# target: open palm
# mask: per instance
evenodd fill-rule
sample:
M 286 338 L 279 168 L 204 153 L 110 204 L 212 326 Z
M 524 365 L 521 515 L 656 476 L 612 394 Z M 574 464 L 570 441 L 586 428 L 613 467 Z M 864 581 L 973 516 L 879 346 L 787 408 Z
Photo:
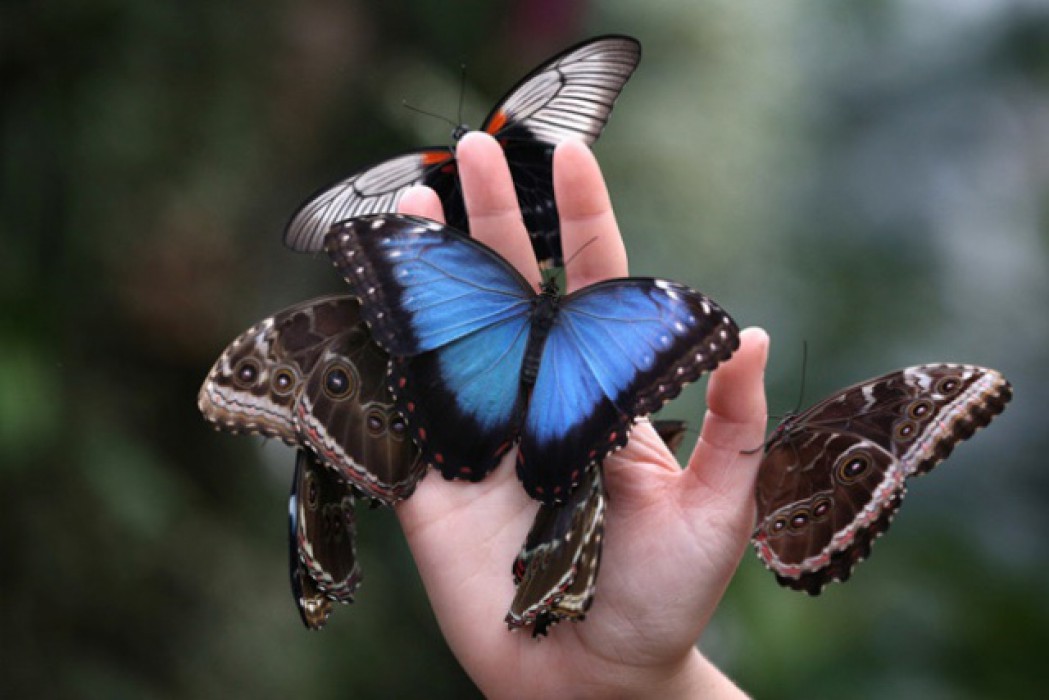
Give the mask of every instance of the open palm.
M 765 403 L 762 383 L 768 340 L 760 329 L 744 330 L 737 354 L 714 373 L 708 388 L 708 412 L 688 467 L 683 472 L 647 421 L 636 425 L 626 448 L 604 460 L 609 502 L 598 593 L 584 623 L 557 625 L 548 638 L 536 641 L 526 632 L 509 633 L 502 621 L 514 593 L 510 567 L 538 508 L 518 483 L 510 456 L 481 483 L 449 482 L 431 475 L 397 511 L 444 635 L 464 668 L 487 695 L 497 697 L 659 696 L 734 695 L 740 692 L 693 648 L 717 605 L 745 547 L 753 521 L 753 484 L 759 456 L 743 454 L 761 443 L 765 428 Z M 626 255 L 600 170 L 586 146 L 567 141 L 554 152 L 554 181 L 566 260 L 582 248 L 566 270 L 568 291 L 627 273 Z M 461 139 L 457 153 L 472 235 L 497 250 L 538 287 L 539 276 L 501 148 L 487 134 L 475 133 Z M 442 220 L 440 201 L 432 191 L 417 187 L 403 197 L 401 212 Z

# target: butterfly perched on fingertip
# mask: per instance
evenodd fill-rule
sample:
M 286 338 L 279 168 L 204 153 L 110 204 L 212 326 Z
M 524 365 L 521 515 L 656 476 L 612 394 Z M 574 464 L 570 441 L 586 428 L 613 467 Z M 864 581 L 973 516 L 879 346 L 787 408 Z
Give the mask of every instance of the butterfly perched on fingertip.
M 829 581 L 847 581 L 857 563 L 869 557 L 874 540 L 887 530 L 906 493 L 906 479 L 926 473 L 951 453 L 954 447 L 1001 413 L 1012 394 L 1011 385 L 995 370 L 970 365 L 932 364 L 907 368 L 851 386 L 828 397 L 800 415 L 791 415 L 781 422 L 765 445 L 756 487 L 758 522 L 751 539 L 758 556 L 783 586 L 817 595 Z
M 525 225 L 530 234 L 537 259 L 543 268 L 562 265 L 559 221 L 552 187 L 552 156 L 555 145 L 571 137 L 590 145 L 600 136 L 616 100 L 640 60 L 640 44 L 632 37 L 613 35 L 594 38 L 563 51 L 528 74 L 498 102 L 480 128 L 494 137 L 504 149 Z M 295 212 L 285 230 L 284 241 L 292 249 L 304 252 L 322 251 L 324 236 L 334 223 L 363 214 L 394 213 L 405 190 L 416 185 L 430 186 L 440 197 L 447 223 L 460 230 L 469 231 L 454 147 L 432 147 L 411 151 L 367 167 L 315 193 Z M 456 141 L 469 130 L 462 124 L 452 134 Z
M 588 468 L 625 444 L 633 419 L 659 409 L 687 384 L 727 359 L 739 345 L 737 324 L 715 302 L 699 292 L 670 281 L 642 277 L 606 280 L 561 297 L 553 280 L 546 282 L 540 294 L 494 250 L 445 225 L 418 217 L 390 214 L 358 217 L 335 226 L 326 238 L 326 250 L 362 304 L 361 311 L 376 341 L 391 355 L 389 387 L 426 461 L 447 477 L 480 481 L 518 441 L 517 472 L 528 494 L 544 502 L 562 501 Z

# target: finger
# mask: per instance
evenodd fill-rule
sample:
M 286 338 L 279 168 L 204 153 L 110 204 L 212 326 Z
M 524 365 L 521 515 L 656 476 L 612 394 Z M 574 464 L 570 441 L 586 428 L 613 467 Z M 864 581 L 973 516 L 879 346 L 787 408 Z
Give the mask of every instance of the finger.
M 529 281 L 537 288 L 540 281 L 540 273 L 523 220 L 504 152 L 495 139 L 485 132 L 471 132 L 464 136 L 457 145 L 456 153 L 466 210 L 469 218 L 471 235 L 494 249 L 511 263 Z
M 731 359 L 716 370 L 710 380 L 707 393 L 708 408 L 699 440 L 690 459 L 685 478 L 689 488 L 695 489 L 701 498 L 710 495 L 710 491 L 730 499 L 750 499 L 760 457 L 760 451 L 766 428 L 767 412 L 764 388 L 764 370 L 767 361 L 769 338 L 761 328 L 748 328 L 741 333 L 741 346 Z
M 566 266 L 567 292 L 610 278 L 626 276 L 627 272 L 627 256 L 600 168 L 590 149 L 580 141 L 569 140 L 557 145 L 553 158 L 553 173 L 554 189 L 561 226 L 562 245 Z
M 445 222 L 442 204 L 438 196 L 431 188 L 423 186 L 414 186 L 405 191 L 398 205 L 398 213 L 424 217 L 443 223 Z

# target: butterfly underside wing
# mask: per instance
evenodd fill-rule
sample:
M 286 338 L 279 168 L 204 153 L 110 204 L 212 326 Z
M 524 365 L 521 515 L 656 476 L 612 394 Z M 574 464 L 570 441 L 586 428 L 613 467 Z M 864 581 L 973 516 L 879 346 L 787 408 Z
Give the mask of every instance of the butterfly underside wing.
M 533 624 L 533 636 L 546 635 L 549 628 L 564 619 L 579 621 L 583 619 L 593 600 L 600 563 L 607 500 L 600 464 L 589 469 L 586 477 L 565 503 L 541 506 L 512 569 L 516 587 L 515 596 L 505 620 L 511 630 Z
M 552 179 L 552 156 L 555 145 L 570 137 L 591 145 L 600 136 L 618 96 L 640 61 L 641 45 L 632 37 L 611 35 L 586 40 L 547 60 L 515 85 L 493 108 L 480 128 L 494 137 L 504 149 L 526 229 L 530 233 L 536 256 L 541 268 L 563 265 L 558 214 L 554 201 Z M 285 230 L 285 244 L 297 251 L 317 252 L 323 249 L 323 238 L 334 223 L 357 216 L 380 213 L 395 213 L 403 193 L 413 185 L 429 185 L 441 199 L 446 222 L 455 228 L 468 232 L 469 223 L 464 206 L 454 147 L 429 147 L 401 154 L 362 169 L 316 192 L 296 211 Z M 469 130 L 464 124 L 455 129 L 453 136 L 457 140 Z
M 287 444 L 307 446 L 328 466 L 368 496 L 388 504 L 409 496 L 426 471 L 385 386 L 388 357 L 371 339 L 359 313 L 359 303 L 346 295 L 320 298 L 294 305 L 255 325 L 232 342 L 216 362 L 198 394 L 198 406 L 207 420 L 221 430 L 280 438 Z
M 290 534 L 290 573 L 292 592 L 304 624 L 310 629 L 319 629 L 324 626 L 332 610 L 332 601 L 348 603 L 353 601 L 353 596 L 362 578 L 357 559 L 353 488 L 332 471 L 324 466 L 308 450 L 300 449 L 297 453 L 295 470 L 289 502 Z
M 911 367 L 857 384 L 834 394 L 802 414 L 784 419 L 766 444 L 756 487 L 758 522 L 751 540 L 760 558 L 783 586 L 817 595 L 829 581 L 846 581 L 857 563 L 868 557 L 874 540 L 887 530 L 905 494 L 907 478 L 926 473 L 950 454 L 956 444 L 968 438 L 1002 412 L 1012 393 L 1010 384 L 997 371 L 970 365 L 933 364 Z
M 505 620 L 511 630 L 533 624 L 533 637 L 547 634 L 549 627 L 564 619 L 579 621 L 583 619 L 596 593 L 596 579 L 601 560 L 605 513 L 608 502 L 601 465 L 595 465 L 565 503 L 540 506 L 523 546 L 512 567 L 516 590 L 515 597 Z M 656 419 L 651 422 L 669 449 L 675 452 L 688 429 L 684 421 L 671 419 Z

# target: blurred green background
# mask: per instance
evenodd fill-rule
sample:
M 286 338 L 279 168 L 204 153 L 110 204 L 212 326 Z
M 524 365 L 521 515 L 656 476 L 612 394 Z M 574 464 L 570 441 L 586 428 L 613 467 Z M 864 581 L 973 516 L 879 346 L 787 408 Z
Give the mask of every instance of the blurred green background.
M 743 325 L 763 325 L 774 338 L 768 377 L 772 413 L 793 409 L 800 380 L 802 340 L 809 342 L 808 403 L 838 387 L 905 365 L 944 360 L 989 364 L 1013 380 L 1017 397 L 1004 415 L 932 475 L 915 483 L 892 530 L 851 582 L 814 599 L 781 589 L 749 553 L 700 647 L 758 697 L 962 698 L 1042 696 L 1049 625 L 1047 588 L 1049 477 L 1044 408 L 1049 384 L 1049 3 L 1032 0 L 950 0 L 567 2 L 265 0 L 261 2 L 120 0 L 5 1 L 0 6 L 0 535 L 4 563 L 0 583 L 0 697 L 128 698 L 470 696 L 476 693 L 442 641 L 392 513 L 361 513 L 365 583 L 354 606 L 338 609 L 326 631 L 307 634 L 291 605 L 286 573 L 286 499 L 293 453 L 282 445 L 213 433 L 196 412 L 196 391 L 221 348 L 248 325 L 292 302 L 342 288 L 325 259 L 292 254 L 281 246 L 281 228 L 298 202 L 321 185 L 379 157 L 416 145 L 449 142 L 448 126 L 401 108 L 401 100 L 456 118 L 460 63 L 467 63 L 464 116 L 476 126 L 499 95 L 539 60 L 581 39 L 604 31 L 634 34 L 645 54 L 595 152 L 604 166 L 635 271 L 692 283 L 724 304 Z M 665 411 L 698 425 L 704 408 L 700 386 Z

